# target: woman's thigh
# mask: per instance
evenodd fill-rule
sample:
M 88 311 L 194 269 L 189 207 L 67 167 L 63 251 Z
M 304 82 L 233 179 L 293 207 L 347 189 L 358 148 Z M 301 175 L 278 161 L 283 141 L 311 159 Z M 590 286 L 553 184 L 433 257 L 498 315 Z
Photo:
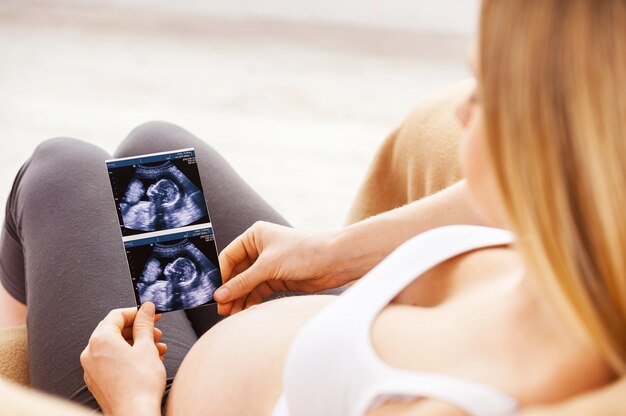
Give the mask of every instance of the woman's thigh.
M 96 324 L 113 308 L 135 306 L 135 302 L 104 160 L 111 157 L 97 147 L 72 139 L 59 138 L 43 142 L 19 172 L 7 203 L 7 212 L 0 247 L 3 283 L 14 297 L 27 304 L 30 380 L 33 387 L 95 407 L 96 403 L 84 384 L 79 356 Z M 197 338 L 183 312 L 165 314 L 159 325 L 165 334 L 163 340 L 170 346 L 166 365 L 170 382 L 184 357 Z

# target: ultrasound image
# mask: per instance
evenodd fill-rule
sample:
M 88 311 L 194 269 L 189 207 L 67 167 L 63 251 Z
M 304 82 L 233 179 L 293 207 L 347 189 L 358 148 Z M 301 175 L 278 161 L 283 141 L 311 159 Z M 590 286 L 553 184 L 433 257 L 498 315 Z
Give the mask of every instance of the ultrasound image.
M 208 215 L 202 191 L 196 187 L 170 160 L 156 166 L 138 165 L 130 182 L 127 187 L 120 205 L 124 226 L 132 230 L 151 231 L 170 229 L 185 226 L 193 223 Z
M 221 283 L 219 269 L 192 243 L 187 238 L 175 244 L 169 244 L 155 243 L 138 282 L 137 287 L 141 304 L 149 300 L 154 303 L 158 311 L 167 311 L 197 307 L 213 300 L 213 293 Z

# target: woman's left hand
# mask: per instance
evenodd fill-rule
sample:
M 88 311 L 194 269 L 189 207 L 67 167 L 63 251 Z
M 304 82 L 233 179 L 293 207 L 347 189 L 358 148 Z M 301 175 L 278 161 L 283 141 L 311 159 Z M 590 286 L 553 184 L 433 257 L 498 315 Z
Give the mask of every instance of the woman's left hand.
M 105 415 L 161 415 L 161 402 L 165 387 L 166 371 L 163 362 L 163 356 L 167 349 L 166 345 L 159 342 L 162 332 L 153 326 L 160 316 L 155 316 L 155 305 L 147 301 L 139 310 L 132 308 L 113 310 L 102 320 L 94 331 L 87 346 L 79 357 L 83 367 L 85 383 L 96 399 Z

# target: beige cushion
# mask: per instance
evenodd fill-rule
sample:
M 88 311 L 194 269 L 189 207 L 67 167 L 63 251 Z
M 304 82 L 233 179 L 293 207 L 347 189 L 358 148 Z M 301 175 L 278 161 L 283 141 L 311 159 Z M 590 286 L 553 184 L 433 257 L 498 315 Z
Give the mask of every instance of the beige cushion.
M 0 328 L 0 378 L 24 385 L 29 385 L 27 338 L 26 326 L 17 326 L 19 327 Z
M 422 198 L 448 187 L 462 178 L 458 155 L 459 142 L 462 135 L 462 129 L 456 118 L 456 108 L 470 93 L 474 81 L 464 81 L 450 87 L 416 106 L 403 123 L 389 135 L 378 150 L 370 166 L 349 213 L 347 222 L 350 224 L 379 213 L 384 212 Z

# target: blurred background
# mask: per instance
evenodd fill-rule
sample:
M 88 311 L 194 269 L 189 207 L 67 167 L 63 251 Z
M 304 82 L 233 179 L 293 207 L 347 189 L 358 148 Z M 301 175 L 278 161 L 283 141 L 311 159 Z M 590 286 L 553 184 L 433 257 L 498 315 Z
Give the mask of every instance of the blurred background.
M 476 28 L 478 0 L 188 0 L 0 0 L 0 201 L 5 202 L 15 173 L 41 140 L 52 137 L 70 136 L 94 143 L 111 153 L 133 127 L 150 120 L 170 121 L 185 128 L 215 147 L 255 189 L 295 226 L 313 229 L 335 228 L 343 225 L 351 202 L 379 145 L 417 102 L 453 82 L 470 77 L 466 65 L 466 48 Z

